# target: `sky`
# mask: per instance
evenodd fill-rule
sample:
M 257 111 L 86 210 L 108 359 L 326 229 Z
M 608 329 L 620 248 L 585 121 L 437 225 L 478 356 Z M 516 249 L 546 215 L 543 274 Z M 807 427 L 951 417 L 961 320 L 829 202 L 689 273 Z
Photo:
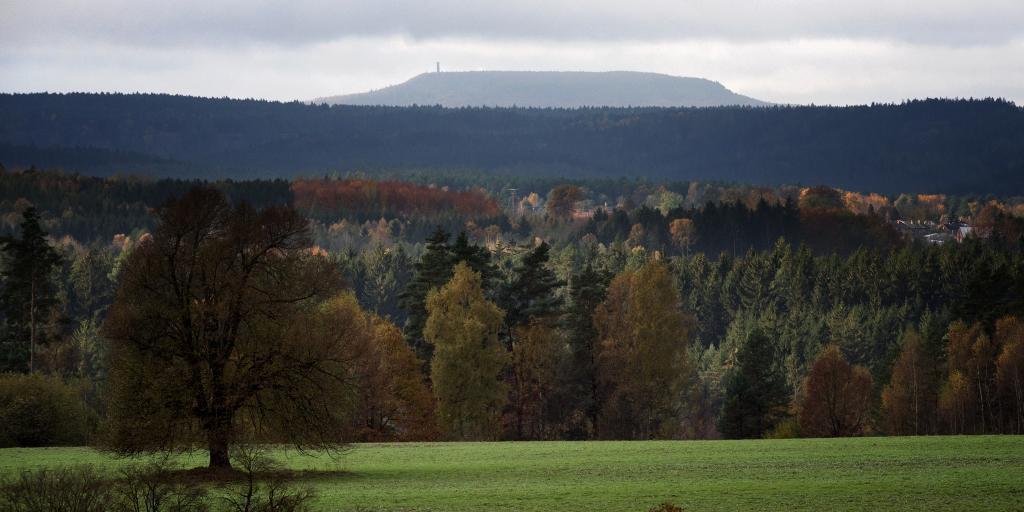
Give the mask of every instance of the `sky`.
M 0 0 L 0 92 L 60 91 L 159 92 L 205 96 L 291 100 L 365 91 L 398 83 L 440 65 L 444 71 L 499 70 L 647 71 L 712 79 L 741 94 L 777 103 L 858 104 L 930 97 L 1003 97 L 1024 106 L 1024 0 L 728 0 L 706 1 L 672 0 L 378 0 L 321 2 L 302 0 Z

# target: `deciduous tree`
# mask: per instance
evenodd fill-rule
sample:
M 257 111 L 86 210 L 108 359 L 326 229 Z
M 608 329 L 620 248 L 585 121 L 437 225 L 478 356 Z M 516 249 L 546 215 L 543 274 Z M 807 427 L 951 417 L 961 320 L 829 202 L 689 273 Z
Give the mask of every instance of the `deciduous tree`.
M 687 350 L 692 333 L 692 319 L 680 309 L 678 289 L 668 267 L 660 261 L 650 261 L 638 270 L 621 272 L 611 283 L 605 299 L 594 312 L 594 324 L 598 335 L 597 382 L 601 405 L 598 436 L 608 438 L 645 439 L 676 436 L 680 430 L 684 407 L 689 406 L 681 399 L 686 395 L 684 387 L 688 382 L 689 366 Z
M 861 435 L 867 426 L 873 394 L 873 381 L 867 369 L 861 366 L 851 366 L 845 359 L 837 345 L 830 345 L 824 349 L 815 361 L 809 373 L 803 382 L 803 393 L 799 406 L 799 420 L 801 434 L 810 437 L 843 437 Z
M 484 297 L 481 276 L 465 263 L 460 263 L 456 267 L 451 281 L 442 288 L 430 291 L 426 307 L 429 315 L 424 330 L 424 338 L 434 349 L 434 356 L 431 362 L 433 390 L 438 403 L 438 419 L 448 437 L 460 440 L 487 440 L 496 438 L 500 429 L 500 416 L 507 399 L 507 388 L 498 379 L 508 359 L 506 350 L 501 346 L 498 337 L 503 319 L 503 312 Z
M 560 429 L 566 408 L 559 400 L 566 395 L 559 387 L 559 374 L 566 366 L 568 351 L 563 336 L 550 322 L 535 320 L 525 327 L 519 327 L 512 349 L 512 372 L 510 401 L 515 439 L 554 439 Z
M 326 306 L 334 321 L 336 330 L 347 337 L 346 344 L 350 346 L 354 364 L 352 378 L 358 391 L 352 417 L 354 439 L 365 442 L 427 440 L 436 439 L 437 431 L 434 400 L 421 369 L 422 364 L 413 351 L 405 342 L 400 330 L 388 321 L 362 310 L 353 295 L 346 293 L 328 302 Z
M 889 433 L 897 435 L 920 435 L 929 434 L 934 431 L 938 395 L 936 363 L 925 347 L 920 335 L 915 331 L 909 330 L 904 333 L 900 353 L 893 367 L 889 384 L 882 391 L 882 412 Z
M 1004 412 L 1005 424 L 1005 432 L 1019 434 L 1024 432 L 1024 324 L 1019 317 L 1005 317 L 996 323 L 996 337 L 1002 349 L 997 361 L 997 379 L 1000 396 L 1000 403 Z
M 567 218 L 571 216 L 574 211 L 574 207 L 575 203 L 583 198 L 583 191 L 578 186 L 572 185 L 560 185 L 553 188 L 549 193 L 546 208 L 549 214 L 558 218 Z
M 295 210 L 276 207 L 257 211 L 246 204 L 231 205 L 220 191 L 197 187 L 180 199 L 170 201 L 159 210 L 157 230 L 134 249 L 121 274 L 121 284 L 102 333 L 112 342 L 111 395 L 108 441 L 112 449 L 125 454 L 172 449 L 196 442 L 206 445 L 211 468 L 230 467 L 228 451 L 231 444 L 251 439 L 330 449 L 341 445 L 352 395 L 351 356 L 344 332 L 339 331 L 329 308 L 320 303 L 338 289 L 340 279 L 327 260 L 308 254 L 307 223 Z

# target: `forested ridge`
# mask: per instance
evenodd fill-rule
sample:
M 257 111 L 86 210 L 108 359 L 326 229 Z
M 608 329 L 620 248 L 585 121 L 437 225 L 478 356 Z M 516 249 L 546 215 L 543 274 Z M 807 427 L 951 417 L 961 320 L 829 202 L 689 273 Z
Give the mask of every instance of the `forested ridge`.
M 97 173 L 148 173 L 162 176 L 253 178 L 311 176 L 360 170 L 370 173 L 414 169 L 576 177 L 645 177 L 657 180 L 713 180 L 772 185 L 824 183 L 861 192 L 1024 193 L 1024 112 L 1014 104 L 998 100 L 919 100 L 898 104 L 842 107 L 806 106 L 683 108 L 607 108 L 557 109 L 334 106 L 145 94 L 40 94 L 0 94 L 0 162 L 12 168 L 34 165 Z

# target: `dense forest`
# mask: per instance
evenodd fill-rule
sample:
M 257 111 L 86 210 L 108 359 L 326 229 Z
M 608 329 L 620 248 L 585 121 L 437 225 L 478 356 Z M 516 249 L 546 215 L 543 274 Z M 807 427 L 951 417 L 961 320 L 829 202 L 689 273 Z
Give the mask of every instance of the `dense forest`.
M 580 178 L 634 176 L 660 181 L 719 180 L 767 185 L 824 183 L 861 192 L 974 193 L 1018 194 L 1024 192 L 1024 111 L 1010 102 L 995 100 L 932 100 L 850 107 L 805 106 L 685 108 L 604 108 L 558 109 L 334 106 L 144 94 L 0 94 L 0 162 L 11 168 L 59 166 L 93 174 L 142 173 L 165 177 L 286 178 L 361 171 L 375 173 L 402 169 L 459 170 L 504 174 Z
M 210 442 L 211 464 L 225 462 L 226 445 L 248 435 L 271 441 L 466 439 L 625 439 L 1024 432 L 1024 221 L 1019 200 L 911 194 L 862 194 L 823 187 L 797 189 L 705 184 L 558 184 L 540 180 L 514 197 L 495 195 L 479 184 L 464 187 L 351 177 L 297 180 L 204 182 L 108 178 L 36 170 L 0 173 L 1 286 L 0 363 L 8 374 L 0 379 L 1 445 L 104 443 L 125 454 L 173 443 Z M 931 244 L 913 233 L 921 226 L 972 226 L 971 235 Z M 213 382 L 214 391 L 200 389 L 183 401 L 180 390 Z M 175 323 L 193 317 L 184 346 Z M 202 366 L 203 378 L 180 380 Z M 298 414 L 309 423 L 281 422 Z M 345 377 L 318 382 L 320 374 Z

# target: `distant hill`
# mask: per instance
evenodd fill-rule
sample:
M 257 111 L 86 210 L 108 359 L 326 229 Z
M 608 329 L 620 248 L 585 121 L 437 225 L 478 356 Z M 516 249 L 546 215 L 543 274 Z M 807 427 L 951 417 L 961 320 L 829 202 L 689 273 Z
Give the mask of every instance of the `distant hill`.
M 335 106 L 145 94 L 0 94 L 0 162 L 9 168 L 33 164 L 101 175 L 119 172 L 181 177 L 254 178 L 307 176 L 356 171 L 450 171 L 567 178 L 620 177 L 657 180 L 709 180 L 758 184 L 825 184 L 856 191 L 1024 195 L 1024 109 L 1001 100 L 923 100 L 894 105 L 831 107 L 584 108 L 578 109 Z
M 572 108 L 594 106 L 620 107 L 639 106 L 678 107 L 729 106 L 765 106 L 765 102 L 735 93 L 717 82 L 700 78 L 682 77 L 654 73 L 619 71 L 611 72 L 475 71 L 465 72 L 445 72 L 421 74 L 403 83 L 370 92 L 318 98 L 313 103 L 356 105 L 385 105 L 392 106 L 437 105 L 448 107 L 483 106 Z

